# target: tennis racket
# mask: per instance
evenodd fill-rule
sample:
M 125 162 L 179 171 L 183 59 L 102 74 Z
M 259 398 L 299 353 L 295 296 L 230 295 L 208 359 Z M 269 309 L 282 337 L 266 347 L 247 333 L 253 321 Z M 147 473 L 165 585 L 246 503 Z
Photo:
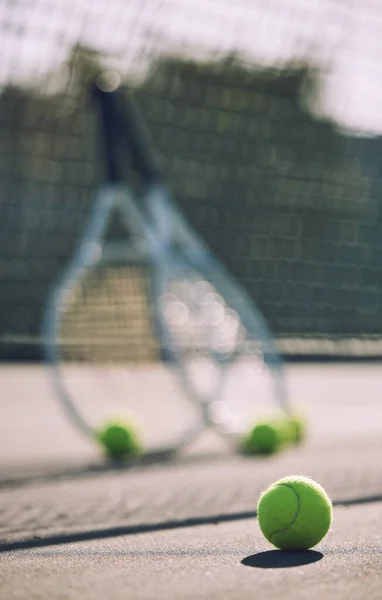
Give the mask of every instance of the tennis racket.
M 133 190 L 122 182 L 123 163 L 127 161 L 120 140 L 119 124 L 102 98 L 113 96 L 96 87 L 91 97 L 96 118 L 101 127 L 101 144 L 104 150 L 106 180 L 96 194 L 85 229 L 71 260 L 55 284 L 48 299 L 42 326 L 42 336 L 44 352 L 56 394 L 71 421 L 83 433 L 96 441 L 102 422 L 117 418 L 139 418 L 147 454 L 151 456 L 171 453 L 190 443 L 206 427 L 198 406 L 190 401 L 179 380 L 162 356 L 165 350 L 173 356 L 175 352 L 169 339 L 161 346 L 164 337 L 155 302 L 151 302 L 153 283 L 151 254 L 162 251 L 153 232 L 133 199 Z M 117 221 L 123 231 L 123 238 L 110 236 L 109 229 Z M 115 85 L 115 77 L 102 80 L 109 89 Z
M 116 73 L 99 79 L 92 98 L 101 114 L 108 180 L 99 193 L 86 230 L 72 261 L 56 286 L 48 304 L 44 322 L 45 354 L 51 366 L 55 388 L 69 415 L 76 425 L 88 435 L 96 435 L 96 429 L 79 409 L 81 395 L 87 395 L 85 382 L 90 374 L 96 373 L 97 397 L 106 380 L 112 389 L 108 393 L 109 398 L 114 398 L 118 380 L 126 398 L 128 387 L 135 389 L 128 377 L 122 380 L 120 360 L 125 368 L 130 358 L 113 337 L 113 348 L 117 355 L 118 369 L 109 348 L 106 367 L 95 349 L 104 348 L 112 330 L 121 333 L 115 304 L 111 303 L 105 312 L 106 299 L 100 293 L 100 281 L 109 289 L 111 272 L 119 282 L 132 279 L 132 268 L 145 264 L 148 286 L 146 291 L 148 297 L 146 321 L 151 323 L 156 351 L 166 362 L 166 385 L 169 386 L 168 365 L 175 369 L 182 391 L 176 394 L 178 410 L 180 395 L 201 410 L 184 420 L 185 409 L 181 409 L 184 425 L 176 440 L 166 444 L 166 449 L 172 451 L 186 445 L 198 435 L 206 425 L 211 425 L 226 433 L 239 434 L 246 430 L 254 417 L 256 404 L 262 408 L 267 396 L 281 408 L 287 410 L 282 363 L 265 322 L 251 301 L 209 251 L 198 235 L 189 227 L 167 192 L 147 130 L 132 98 L 121 100 Z M 117 159 L 128 155 L 145 189 L 138 199 L 131 188 L 122 183 Z M 129 233 L 129 240 L 118 244 L 105 242 L 105 234 L 113 213 L 117 213 Z M 130 322 L 129 335 L 124 335 L 124 345 L 132 339 L 137 347 L 140 343 L 141 331 L 132 336 Z M 90 318 L 89 297 L 104 309 Z M 125 310 L 132 302 L 121 288 L 119 299 Z M 73 393 L 72 384 L 77 381 L 81 391 Z M 170 422 L 179 421 L 172 410 Z M 95 412 L 92 406 L 90 410 L 93 421 Z M 70 365 L 69 372 L 66 365 L 68 354 Z M 95 334 L 96 324 L 102 329 Z M 82 338 L 78 331 L 86 331 Z

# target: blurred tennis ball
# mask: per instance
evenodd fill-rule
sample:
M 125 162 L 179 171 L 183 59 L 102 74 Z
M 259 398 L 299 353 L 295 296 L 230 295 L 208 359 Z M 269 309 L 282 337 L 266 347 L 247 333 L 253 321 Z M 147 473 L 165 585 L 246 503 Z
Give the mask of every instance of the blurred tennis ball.
M 301 413 L 292 411 L 291 413 L 277 412 L 256 422 L 253 426 L 241 440 L 241 449 L 246 454 L 272 454 L 290 445 L 294 445 L 303 441 L 306 431 L 306 425 L 304 417 Z
M 135 423 L 131 421 L 123 421 L 120 420 L 108 423 L 98 432 L 98 438 L 108 455 L 113 458 L 124 458 L 137 456 L 143 452 L 143 446 L 140 433 Z
M 285 427 L 282 421 L 278 419 L 270 419 L 265 421 L 257 422 L 243 438 L 241 441 L 241 448 L 244 453 L 253 455 L 260 454 L 272 454 L 280 450 L 285 443 Z
M 292 412 L 283 416 L 284 421 L 285 433 L 288 443 L 295 444 L 299 444 L 305 440 L 306 434 L 306 429 L 307 427 L 305 418 L 301 412 Z

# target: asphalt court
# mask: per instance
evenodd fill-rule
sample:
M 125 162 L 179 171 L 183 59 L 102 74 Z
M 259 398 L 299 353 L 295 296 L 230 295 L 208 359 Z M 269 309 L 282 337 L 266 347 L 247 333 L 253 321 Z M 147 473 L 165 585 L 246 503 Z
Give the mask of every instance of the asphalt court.
M 1 369 L 0 431 L 2 452 L 0 458 L 0 598 L 92 598 L 96 597 L 131 598 L 322 598 L 358 599 L 365 593 L 371 598 L 381 599 L 382 537 L 382 405 L 381 401 L 382 367 L 378 364 L 288 365 L 287 374 L 291 395 L 305 412 L 310 427 L 306 444 L 270 458 L 250 458 L 232 455 L 220 439 L 210 432 L 203 435 L 188 451 L 169 461 L 110 468 L 96 448 L 73 429 L 54 400 L 46 374 L 41 366 L 3 365 Z M 277 478 L 289 474 L 310 475 L 324 486 L 336 505 L 332 531 L 313 551 L 298 555 L 274 551 L 260 534 L 255 513 L 259 493 Z

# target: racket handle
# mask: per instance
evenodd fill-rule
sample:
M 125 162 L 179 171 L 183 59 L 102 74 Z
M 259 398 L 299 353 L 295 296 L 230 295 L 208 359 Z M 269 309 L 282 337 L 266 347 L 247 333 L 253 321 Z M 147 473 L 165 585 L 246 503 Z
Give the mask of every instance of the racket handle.
M 92 97 L 100 111 L 102 130 L 102 144 L 104 148 L 108 182 L 122 182 L 122 169 L 118 158 L 127 154 L 130 158 L 132 165 L 145 185 L 153 184 L 161 179 L 161 174 L 158 158 L 155 151 L 147 128 L 132 97 L 122 93 L 119 87 L 108 87 L 101 77 L 92 88 Z

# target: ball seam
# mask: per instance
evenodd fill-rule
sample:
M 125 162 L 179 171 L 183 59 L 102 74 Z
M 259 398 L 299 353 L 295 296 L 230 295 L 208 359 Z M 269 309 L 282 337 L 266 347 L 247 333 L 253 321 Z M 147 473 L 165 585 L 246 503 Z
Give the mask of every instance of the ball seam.
M 288 531 L 288 529 L 294 525 L 298 517 L 300 510 L 300 498 L 297 492 L 293 487 L 292 485 L 284 483 L 278 485 L 286 487 L 293 491 L 296 497 L 297 501 L 297 507 L 296 512 L 292 520 L 286 527 L 279 531 L 277 531 L 271 534 L 271 537 L 277 536 L 282 534 Z

